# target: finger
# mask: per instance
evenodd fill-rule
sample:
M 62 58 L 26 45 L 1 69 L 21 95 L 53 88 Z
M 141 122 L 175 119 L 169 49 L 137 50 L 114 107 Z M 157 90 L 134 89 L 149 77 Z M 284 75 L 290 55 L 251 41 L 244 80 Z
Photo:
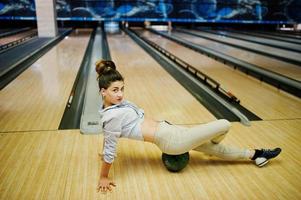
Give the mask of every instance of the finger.
M 113 182 L 110 182 L 110 186 L 111 185 L 115 187 L 117 185 Z
M 97 187 L 97 192 L 99 192 L 101 188 L 101 186 L 99 184 Z

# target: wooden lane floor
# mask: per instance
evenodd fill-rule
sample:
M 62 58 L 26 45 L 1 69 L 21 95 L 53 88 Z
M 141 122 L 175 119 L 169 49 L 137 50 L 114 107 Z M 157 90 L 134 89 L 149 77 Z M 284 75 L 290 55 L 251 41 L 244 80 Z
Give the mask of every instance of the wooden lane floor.
M 215 117 L 205 108 L 183 87 L 174 79 L 152 58 L 141 48 L 136 44 L 127 36 L 123 34 L 121 35 L 108 36 L 108 41 L 112 59 L 116 63 L 117 67 L 125 78 L 125 98 L 135 103 L 144 109 L 147 116 L 159 120 L 166 120 L 176 124 L 186 124 L 207 122 L 215 119 Z
M 281 120 L 279 121 L 264 121 L 252 122 L 252 127 L 246 127 L 238 123 L 234 123 L 225 140 L 225 144 L 229 144 L 241 147 L 274 147 L 279 145 L 283 150 L 282 154 L 263 168 L 259 168 L 249 161 L 225 161 L 196 152 L 190 152 L 190 161 L 187 167 L 179 173 L 172 173 L 167 171 L 162 164 L 160 150 L 153 144 L 125 139 L 121 139 L 118 144 L 117 157 L 110 171 L 110 176 L 117 184 L 113 191 L 105 195 L 96 192 L 97 184 L 101 162 L 97 154 L 101 150 L 103 135 L 81 135 L 78 130 L 54 131 L 36 132 L 0 134 L 0 199 L 84 199 L 88 200 L 103 199 L 123 200 L 138 199 L 171 199 L 231 199 L 235 200 L 246 199 L 278 199 L 297 200 L 301 198 L 301 162 L 299 158 L 301 154 L 301 139 L 299 135 L 301 128 L 301 120 Z
M 207 32 L 202 32 L 195 30 L 188 30 L 194 33 L 200 33 L 204 36 L 211 38 L 214 38 L 222 41 L 226 41 L 232 44 L 237 44 L 238 41 L 240 46 L 241 45 L 253 48 L 255 49 L 264 50 L 267 52 L 276 53 L 274 54 L 281 55 L 289 55 L 287 56 L 292 58 L 297 55 L 295 54 L 290 54 L 295 52 L 293 51 L 282 49 L 277 47 L 273 47 L 262 44 L 252 42 L 241 40 L 238 39 L 225 36 L 222 36 Z M 279 44 L 283 46 L 288 46 L 290 45 L 299 51 L 301 46 L 297 44 L 288 43 L 283 41 L 277 41 L 278 43 Z M 249 37 L 257 38 L 256 37 L 252 35 L 246 35 Z M 266 40 L 266 38 L 263 39 Z
M 275 47 L 271 47 L 266 45 L 261 44 L 257 44 L 252 42 L 245 41 L 227 37 L 219 36 L 214 35 L 209 33 L 202 33 L 202 35 L 208 37 L 220 40 L 220 41 L 224 41 L 233 44 L 238 44 L 242 46 L 248 47 L 257 50 L 263 50 L 263 51 L 272 53 L 279 56 L 285 56 L 285 57 L 300 61 L 301 61 L 300 54 L 301 53 L 286 50 L 284 49 L 280 49 Z M 191 30 L 192 33 L 197 33 L 198 31 Z
M 260 168 L 248 161 L 226 161 L 196 152 L 190 152 L 190 164 L 180 173 L 169 173 L 162 164 L 160 150 L 153 144 L 125 139 L 119 139 L 117 157 L 110 171 L 110 175 L 117 184 L 113 191 L 105 195 L 96 192 L 96 188 L 102 159 L 97 155 L 101 151 L 103 135 L 83 135 L 77 130 L 58 130 L 0 133 L 0 199 L 85 199 L 89 200 L 102 199 L 124 200 L 137 199 L 230 199 L 236 200 L 245 199 L 283 199 L 296 200 L 301 198 L 301 163 L 299 158 L 301 154 L 300 141 L 301 119 L 287 120 L 263 121 L 252 122 L 252 126 L 246 127 L 238 123 L 233 123 L 224 143 L 241 147 L 264 147 L 271 148 L 279 145 L 284 151 L 277 159 L 271 161 L 267 166 Z M 182 109 L 181 115 L 185 115 L 188 103 L 194 104 L 186 94 L 185 99 L 181 100 L 180 95 L 163 88 L 174 84 L 175 90 L 181 87 L 150 57 L 127 37 L 118 35 L 108 37 L 112 56 L 118 67 L 125 77 L 126 83 L 126 96 L 131 100 L 144 107 L 147 114 L 173 120 L 172 115 L 181 118 L 177 110 Z M 185 103 L 175 111 L 166 104 L 160 105 L 163 98 L 174 106 L 179 106 L 173 101 L 177 98 Z M 201 112 L 209 117 L 198 105 L 189 114 L 196 115 Z M 185 89 L 181 88 L 180 92 L 183 97 Z M 194 119 L 190 118 L 188 123 L 194 123 Z M 200 117 L 199 121 L 209 121 Z M 2 97 L 0 103 L 2 113 Z M 154 88 L 161 92 L 155 93 Z M 182 117 L 181 122 L 187 122 Z
M 0 45 L 8 44 L 8 43 L 21 39 L 34 33 L 38 31 L 36 29 L 32 29 L 30 30 L 16 34 L 1 38 L 0 39 Z
M 238 32 L 220 31 L 220 32 L 215 30 L 214 32 L 209 32 L 214 34 L 215 37 L 217 33 L 218 34 L 221 33 L 225 34 L 226 37 L 231 36 L 233 36 L 241 38 L 245 38 L 249 40 L 258 41 L 268 43 L 276 44 L 281 47 L 290 47 L 290 48 L 298 50 L 301 49 L 301 44 L 294 44 L 290 42 L 284 41 L 279 41 L 281 40 L 276 41 L 273 39 L 267 38 L 263 38 L 253 35 L 248 35 L 242 32 Z M 281 39 L 280 37 L 279 39 Z
M 292 64 L 262 55 L 254 53 L 222 44 L 214 41 L 206 40 L 202 38 L 178 32 L 173 32 L 173 34 L 184 39 L 194 43 L 199 44 L 223 53 L 227 55 L 234 56 L 234 57 L 256 65 L 268 70 L 281 74 L 296 80 L 301 81 L 301 67 L 296 65 Z M 235 44 L 244 45 L 243 41 L 235 40 Z M 295 53 L 296 57 L 300 57 L 300 53 Z M 275 49 L 272 52 L 280 51 L 281 50 Z M 263 50 L 265 48 L 261 47 L 259 48 Z
M 210 58 L 190 49 L 189 49 L 169 40 L 153 34 L 149 32 L 144 32 L 144 36 L 153 41 L 172 53 L 211 77 L 220 83 L 222 87 L 230 91 L 241 100 L 241 105 L 245 107 L 263 119 L 267 120 L 282 119 L 288 119 L 301 118 L 301 100 L 262 82 L 243 73 Z
M 76 76 L 88 43 L 91 32 L 91 30 L 77 30 L 54 47 L 31 66 L 13 81 L 3 89 L 0 92 L 1 109 L 0 110 L 0 126 L 1 132 L 35 130 L 49 130 L 58 129 L 59 124 L 62 116 Z

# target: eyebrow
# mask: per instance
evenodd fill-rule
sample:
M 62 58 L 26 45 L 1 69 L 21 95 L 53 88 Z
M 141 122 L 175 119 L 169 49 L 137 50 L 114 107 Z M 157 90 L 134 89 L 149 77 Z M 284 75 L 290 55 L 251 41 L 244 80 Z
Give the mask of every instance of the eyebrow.
M 113 89 L 119 89 L 119 87 L 113 87 Z M 121 89 L 125 87 L 123 86 L 122 86 Z

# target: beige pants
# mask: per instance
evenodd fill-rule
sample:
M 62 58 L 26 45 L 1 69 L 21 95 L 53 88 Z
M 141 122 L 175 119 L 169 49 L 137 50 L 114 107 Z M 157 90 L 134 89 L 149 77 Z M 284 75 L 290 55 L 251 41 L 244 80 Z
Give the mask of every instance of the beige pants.
M 161 122 L 159 126 L 158 130 L 155 134 L 155 144 L 160 148 L 163 153 L 174 155 L 181 154 L 193 150 L 203 152 L 207 154 L 216 156 L 225 159 L 229 159 L 233 160 L 240 159 L 248 159 L 250 155 L 250 151 L 247 149 L 241 149 L 233 147 L 226 146 L 219 143 L 223 140 L 231 125 L 227 120 L 222 119 L 205 124 L 200 125 L 190 128 L 183 127 L 170 124 L 166 122 Z

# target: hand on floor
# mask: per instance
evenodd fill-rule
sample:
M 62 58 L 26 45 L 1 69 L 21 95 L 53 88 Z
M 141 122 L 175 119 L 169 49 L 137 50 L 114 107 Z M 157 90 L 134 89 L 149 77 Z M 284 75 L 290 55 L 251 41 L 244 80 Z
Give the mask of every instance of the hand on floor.
M 112 189 L 112 185 L 114 187 L 117 185 L 110 179 L 105 177 L 101 177 L 98 184 L 97 188 L 97 192 L 101 191 L 102 193 L 106 193 L 108 191 L 112 191 L 113 187 Z

